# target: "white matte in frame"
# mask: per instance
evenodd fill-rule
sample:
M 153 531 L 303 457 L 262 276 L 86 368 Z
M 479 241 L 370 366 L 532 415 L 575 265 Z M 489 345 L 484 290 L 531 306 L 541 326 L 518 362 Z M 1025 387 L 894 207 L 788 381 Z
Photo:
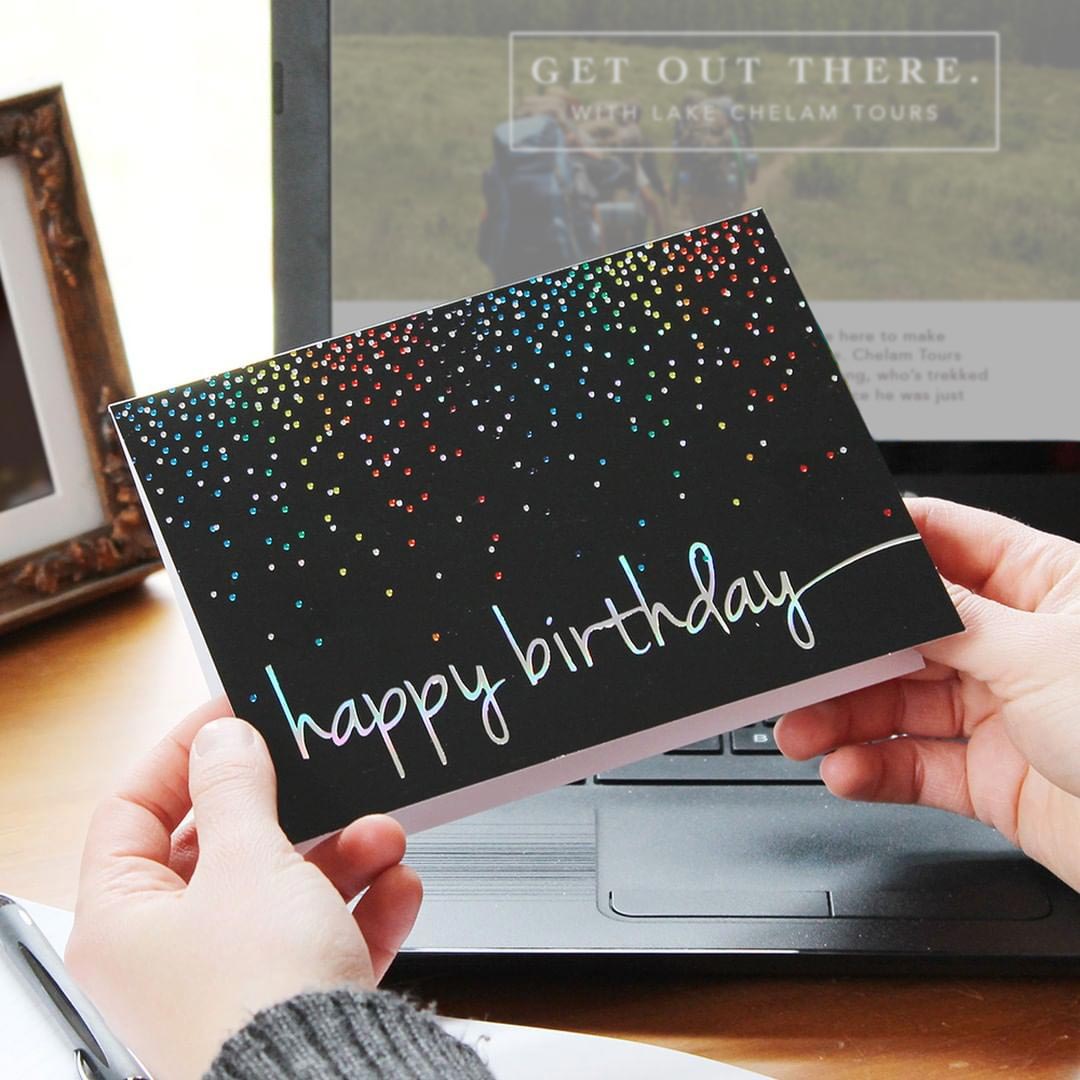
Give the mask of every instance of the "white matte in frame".
M 0 513 L 0 564 L 106 524 L 106 516 L 96 482 L 93 463 L 83 428 L 20 166 L 15 157 L 0 157 L 0 272 L 53 483 L 53 492 Z M 0 424 L 3 420 L 2 391 L 0 387 Z

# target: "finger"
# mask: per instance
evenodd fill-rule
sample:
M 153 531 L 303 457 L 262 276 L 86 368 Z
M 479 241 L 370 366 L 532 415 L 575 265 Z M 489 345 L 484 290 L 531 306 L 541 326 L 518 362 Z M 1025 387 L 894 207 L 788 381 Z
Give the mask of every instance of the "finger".
M 317 866 L 336 888 L 346 901 L 351 900 L 381 874 L 401 861 L 405 852 L 406 840 L 404 831 L 398 822 L 386 815 L 369 815 L 353 822 L 338 833 L 320 843 L 306 855 L 307 860 Z
M 1069 571 L 1080 557 L 1080 545 L 1031 528 L 1001 515 L 937 499 L 913 498 L 904 502 L 934 561 L 943 576 L 1001 604 L 1032 612 L 1047 594 Z
M 944 664 L 986 683 L 1003 697 L 1007 697 L 1018 682 L 1028 683 L 1033 670 L 1043 671 L 1048 679 L 1056 677 L 1059 659 L 1065 655 L 1051 638 L 1056 626 L 1055 616 L 1039 616 L 1004 605 L 950 581 L 944 581 L 949 596 L 965 626 L 964 632 L 919 646 L 919 652 L 932 661 Z
M 173 835 L 168 863 L 169 868 L 186 883 L 189 882 L 198 860 L 199 847 L 198 842 L 198 835 L 193 821 L 182 825 Z
M 785 715 L 774 728 L 774 737 L 778 747 L 785 755 L 796 760 L 805 760 L 844 745 L 875 741 L 901 733 L 941 738 L 954 738 L 966 733 L 967 726 L 976 723 L 979 718 L 967 715 L 957 680 L 919 681 L 896 679 L 859 690 Z
M 875 802 L 911 803 L 938 808 L 973 818 L 974 810 L 968 787 L 966 761 L 967 747 L 964 743 L 904 737 L 870 745 L 847 746 L 831 754 L 822 762 L 821 776 L 831 793 L 845 799 Z
M 354 909 L 354 918 L 369 948 L 376 980 L 380 980 L 413 927 L 422 899 L 423 891 L 419 876 L 406 864 L 399 864 L 387 870 L 375 880 Z
M 230 858 L 265 843 L 289 845 L 278 824 L 275 771 L 263 738 L 250 724 L 236 718 L 223 718 L 210 723 L 200 730 L 192 745 L 188 780 L 201 857 L 214 850 L 227 852 Z
M 159 869 L 167 865 L 171 847 L 171 834 L 190 808 L 187 779 L 190 748 L 196 733 L 210 721 L 230 711 L 226 699 L 218 698 L 197 709 L 176 727 L 141 760 L 113 794 L 101 803 L 92 816 L 84 848 L 81 873 L 91 876 L 114 868 L 117 860 L 136 860 L 154 865 Z

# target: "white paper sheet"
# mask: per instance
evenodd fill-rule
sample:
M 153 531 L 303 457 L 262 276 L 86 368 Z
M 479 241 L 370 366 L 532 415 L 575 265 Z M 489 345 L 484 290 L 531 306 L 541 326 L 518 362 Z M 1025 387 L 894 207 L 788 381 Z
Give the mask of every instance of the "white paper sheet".
M 474 1047 L 498 1080 L 548 1080 L 555 1075 L 562 1080 L 593 1080 L 597 1077 L 617 1076 L 622 1080 L 651 1080 L 660 1075 L 676 1080 L 752 1080 L 763 1075 L 692 1055 L 645 1044 L 566 1032 L 479 1021 L 439 1018 L 447 1032 Z M 21 979 L 0 958 L 0 1076 L 32 1077 L 36 1080 L 73 1080 L 74 1063 L 65 1041 L 51 1019 L 24 990 Z M 71 929 L 73 913 L 25 900 L 19 900 L 61 956 Z
M 655 1080 L 658 1076 L 672 1080 L 753 1080 L 764 1075 L 724 1063 L 643 1043 L 569 1032 L 478 1021 L 440 1018 L 443 1029 L 474 1048 L 498 1080 L 595 1080 L 599 1077 L 617 1077 L 621 1080 Z

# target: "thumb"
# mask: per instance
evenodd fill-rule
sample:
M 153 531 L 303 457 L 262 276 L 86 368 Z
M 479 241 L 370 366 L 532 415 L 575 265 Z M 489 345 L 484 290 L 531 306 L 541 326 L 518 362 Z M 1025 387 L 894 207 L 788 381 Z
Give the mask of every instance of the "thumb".
M 222 718 L 210 722 L 200 729 L 192 744 L 188 780 L 200 850 L 207 851 L 217 846 L 246 846 L 261 833 L 280 832 L 277 819 L 276 792 L 276 777 L 271 757 L 261 736 L 250 724 L 235 718 Z
M 928 659 L 939 662 L 987 683 L 996 694 L 1005 699 L 1011 698 L 1019 683 L 1030 685 L 1032 672 L 1045 668 L 1048 643 L 1045 624 L 1038 616 L 1012 608 L 980 595 L 963 586 L 943 579 L 943 583 L 965 627 L 965 631 L 919 647 L 919 651 Z

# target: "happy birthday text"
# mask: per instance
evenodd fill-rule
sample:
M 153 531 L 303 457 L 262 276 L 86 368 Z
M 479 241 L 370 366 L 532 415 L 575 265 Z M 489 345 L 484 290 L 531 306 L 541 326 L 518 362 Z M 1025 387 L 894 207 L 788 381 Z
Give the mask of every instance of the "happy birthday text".
M 768 576 L 757 570 L 734 579 L 720 592 L 714 556 L 706 544 L 697 540 L 688 547 L 687 564 L 695 591 L 687 607 L 676 610 L 662 602 L 648 599 L 636 573 L 624 555 L 617 559 L 635 602 L 620 608 L 612 597 L 602 599 L 608 616 L 581 628 L 573 625 L 525 640 L 512 628 L 507 614 L 496 604 L 490 609 L 515 661 L 533 688 L 540 684 L 555 667 L 573 674 L 595 666 L 597 641 L 617 640 L 636 657 L 666 646 L 676 634 L 697 635 L 712 627 L 729 636 L 746 615 L 759 615 L 770 608 L 784 609 L 790 639 L 799 649 L 812 650 L 817 641 L 802 599 L 811 589 L 850 565 L 897 545 L 919 540 L 916 533 L 869 547 L 845 559 L 797 587 L 785 569 Z M 342 700 L 327 723 L 318 721 L 307 711 L 294 711 L 272 664 L 264 669 L 302 759 L 310 760 L 309 736 L 342 747 L 355 737 L 379 736 L 400 779 L 407 775 L 394 740 L 394 730 L 412 714 L 420 722 L 441 765 L 447 765 L 447 756 L 435 724 L 438 716 L 454 698 L 478 704 L 484 734 L 497 746 L 509 742 L 510 730 L 497 695 L 508 677 L 492 678 L 485 664 L 475 664 L 465 671 L 450 663 L 445 672 L 435 673 L 417 682 L 408 679 L 376 696 L 365 692 Z

